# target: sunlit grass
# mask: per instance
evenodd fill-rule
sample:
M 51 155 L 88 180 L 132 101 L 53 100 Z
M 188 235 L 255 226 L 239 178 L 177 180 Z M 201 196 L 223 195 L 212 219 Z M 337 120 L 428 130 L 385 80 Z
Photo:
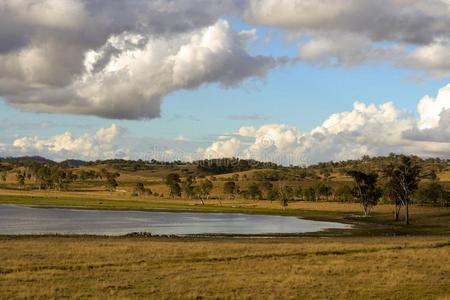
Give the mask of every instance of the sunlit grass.
M 133 298 L 240 298 L 309 299 L 313 298 L 352 299 L 419 299 L 444 298 L 450 296 L 450 239 L 446 237 L 358 238 L 321 239 L 304 238 L 263 240 L 241 239 L 215 239 L 211 240 L 111 238 L 91 237 L 23 237 L 19 238 L 0 238 L 0 282 L 1 298 L 52 298 L 56 297 Z

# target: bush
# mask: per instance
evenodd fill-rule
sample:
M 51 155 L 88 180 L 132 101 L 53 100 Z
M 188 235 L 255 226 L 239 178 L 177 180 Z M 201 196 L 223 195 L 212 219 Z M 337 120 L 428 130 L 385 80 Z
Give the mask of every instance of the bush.
M 449 194 L 440 184 L 435 181 L 431 181 L 429 182 L 425 182 L 420 184 L 418 189 L 414 195 L 414 202 L 420 205 L 424 205 L 444 207 L 449 207 Z
M 355 201 L 352 189 L 351 187 L 347 185 L 343 185 L 343 186 L 338 187 L 335 193 L 336 200 L 343 202 L 353 202 Z

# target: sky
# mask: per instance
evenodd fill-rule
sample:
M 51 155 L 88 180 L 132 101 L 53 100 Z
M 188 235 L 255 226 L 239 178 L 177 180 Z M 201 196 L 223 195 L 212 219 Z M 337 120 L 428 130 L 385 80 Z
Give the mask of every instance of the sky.
M 283 164 L 306 165 L 322 161 L 356 159 L 364 155 L 385 155 L 392 152 L 434 157 L 450 158 L 450 0 L 222 0 L 138 0 L 120 1 L 98 0 L 0 0 L 0 156 L 40 155 L 54 160 L 75 159 L 91 160 L 115 158 L 134 159 L 185 160 L 226 157 L 250 158 Z

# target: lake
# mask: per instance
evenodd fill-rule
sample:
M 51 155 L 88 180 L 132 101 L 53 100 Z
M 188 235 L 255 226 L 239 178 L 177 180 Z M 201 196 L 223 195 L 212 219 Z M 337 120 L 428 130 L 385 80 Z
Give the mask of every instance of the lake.
M 213 213 L 179 212 L 129 211 L 91 210 L 52 208 L 41 208 L 13 205 L 0 205 L 0 235 L 50 234 L 79 234 L 102 235 L 123 235 L 135 232 L 146 232 L 155 235 L 179 235 L 212 234 L 258 235 L 265 234 L 290 234 L 315 232 L 327 229 L 344 229 L 352 227 L 346 224 L 306 220 L 296 217 L 238 214 L 240 213 Z

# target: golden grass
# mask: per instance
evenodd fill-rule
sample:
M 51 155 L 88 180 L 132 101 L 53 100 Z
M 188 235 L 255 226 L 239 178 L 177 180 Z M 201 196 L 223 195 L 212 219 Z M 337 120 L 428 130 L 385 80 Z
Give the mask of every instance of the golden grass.
M 101 299 L 108 298 L 197 299 L 201 298 L 304 299 L 320 298 L 337 299 L 433 299 L 450 297 L 450 236 L 445 237 L 349 238 L 319 239 L 305 238 L 260 240 L 254 239 L 152 239 L 84 237 L 42 237 L 0 238 L 0 298 L 94 298 Z
M 97 190 L 88 190 L 83 192 L 77 191 L 71 191 L 63 192 L 44 190 L 41 191 L 37 190 L 30 191 L 10 190 L 0 189 L 0 195 L 40 197 L 61 198 L 74 198 L 87 199 L 92 198 L 99 199 L 122 200 L 133 200 L 142 203 L 171 203 L 191 205 L 201 204 L 200 200 L 195 199 L 179 198 L 172 199 L 167 197 L 167 194 L 164 198 L 152 196 L 132 197 L 128 191 L 124 192 L 118 191 L 112 193 L 107 191 Z M 324 211 L 359 213 L 361 212 L 361 205 L 357 203 L 325 202 L 293 201 L 289 203 L 288 209 L 299 210 Z M 258 200 L 258 201 L 242 198 L 230 199 L 225 197 L 220 201 L 216 199 L 204 200 L 207 205 L 229 207 L 259 208 L 276 209 L 281 209 L 279 201 Z M 450 212 L 449 208 L 441 208 L 417 206 L 411 205 L 411 214 L 417 213 Z M 372 210 L 376 213 L 391 213 L 393 210 L 393 205 L 389 204 L 379 204 Z M 161 185 L 156 190 L 168 193 L 166 187 Z

